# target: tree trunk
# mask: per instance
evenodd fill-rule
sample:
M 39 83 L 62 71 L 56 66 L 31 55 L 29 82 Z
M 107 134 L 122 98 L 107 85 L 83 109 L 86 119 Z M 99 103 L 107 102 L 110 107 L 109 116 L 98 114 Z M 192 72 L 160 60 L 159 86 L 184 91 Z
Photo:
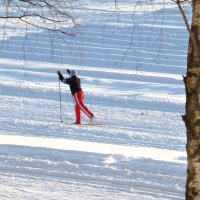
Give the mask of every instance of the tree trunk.
M 195 51 L 194 45 L 190 36 L 188 51 L 187 76 L 184 78 L 186 93 L 186 115 L 182 117 L 185 122 L 187 138 L 187 144 L 186 146 L 188 163 L 187 170 L 186 193 L 186 200 L 200 200 L 200 58 L 197 51 Z M 199 48 L 200 48 L 200 0 L 193 0 L 193 14 L 191 30 Z

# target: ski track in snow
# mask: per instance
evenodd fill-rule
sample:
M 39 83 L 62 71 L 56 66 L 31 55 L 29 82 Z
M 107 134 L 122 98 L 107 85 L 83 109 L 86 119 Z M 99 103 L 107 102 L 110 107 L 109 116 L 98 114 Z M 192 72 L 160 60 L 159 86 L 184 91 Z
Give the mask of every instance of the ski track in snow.
M 164 11 L 160 10 L 161 2 L 155 2 L 155 12 L 149 11 L 147 7 L 135 7 L 134 16 L 127 1 L 121 1 L 120 5 L 123 11 L 119 16 L 113 12 L 113 3 L 108 1 L 104 5 L 99 1 L 92 2 L 86 0 L 74 8 L 74 12 L 80 20 L 80 35 L 74 40 L 67 39 L 71 45 L 70 47 L 57 37 L 51 39 L 46 31 L 36 32 L 33 28 L 29 28 L 25 38 L 25 27 L 12 31 L 13 25 L 6 24 L 10 34 L 0 49 L 0 176 L 0 199 L 5 200 L 72 200 L 111 200 L 115 199 L 126 200 L 184 200 L 185 175 L 186 177 L 185 130 L 181 117 L 184 112 L 185 95 L 182 77 L 185 73 L 188 36 L 186 29 L 178 9 L 173 3 L 166 2 Z M 80 126 L 71 125 L 74 121 L 74 104 L 67 85 L 61 84 L 62 102 L 62 114 L 64 123 L 60 123 L 58 83 L 57 70 L 64 72 L 68 68 L 76 68 L 82 80 L 82 86 L 86 95 L 86 104 L 95 113 L 97 125 L 90 126 L 86 125 Z M 88 119 L 83 115 L 83 122 L 88 124 Z M 52 41 L 55 49 L 52 55 Z M 184 8 L 190 13 L 189 7 Z M 140 9 L 145 9 L 144 13 Z

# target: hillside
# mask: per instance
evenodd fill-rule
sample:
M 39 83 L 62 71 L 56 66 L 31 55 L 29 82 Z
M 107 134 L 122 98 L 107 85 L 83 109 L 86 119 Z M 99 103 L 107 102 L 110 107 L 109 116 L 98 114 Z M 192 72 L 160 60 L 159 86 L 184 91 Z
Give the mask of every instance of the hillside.
M 184 199 L 186 169 L 185 136 L 185 128 L 180 115 L 184 114 L 185 94 L 182 78 L 186 70 L 188 34 L 178 8 L 171 2 L 154 1 L 145 6 L 121 0 L 117 5 L 117 9 L 111 0 L 102 2 L 98 0 L 92 1 L 78 1 L 69 8 L 79 21 L 77 36 L 72 38 L 68 37 L 63 41 L 60 34 L 51 34 L 47 31 L 37 30 L 32 27 L 18 26 L 11 21 L 6 23 L 6 27 L 1 27 L 1 33 L 8 33 L 2 39 L 0 51 L 0 146 L 0 199 L 5 200 L 55 200 L 59 199 L 66 200 L 112 200 L 116 199 L 125 200 L 177 200 Z M 75 120 L 73 100 L 67 85 L 61 84 L 63 123 L 60 123 L 60 106 L 58 78 L 55 71 L 59 70 L 67 76 L 65 69 L 76 69 L 82 81 L 82 86 L 86 96 L 86 103 L 96 116 L 96 125 L 71 125 Z M 82 115 L 85 124 L 89 122 L 88 118 Z M 190 13 L 189 7 L 184 8 Z M 1 13 L 3 8 L 1 4 Z

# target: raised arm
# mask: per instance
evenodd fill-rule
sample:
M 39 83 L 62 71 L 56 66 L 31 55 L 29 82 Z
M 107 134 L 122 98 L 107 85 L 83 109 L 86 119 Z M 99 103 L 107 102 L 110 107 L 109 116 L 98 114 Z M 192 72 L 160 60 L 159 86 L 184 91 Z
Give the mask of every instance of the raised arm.
M 57 75 L 58 73 L 59 78 L 63 83 L 68 84 L 69 84 L 69 79 L 64 78 L 60 71 L 57 71 Z

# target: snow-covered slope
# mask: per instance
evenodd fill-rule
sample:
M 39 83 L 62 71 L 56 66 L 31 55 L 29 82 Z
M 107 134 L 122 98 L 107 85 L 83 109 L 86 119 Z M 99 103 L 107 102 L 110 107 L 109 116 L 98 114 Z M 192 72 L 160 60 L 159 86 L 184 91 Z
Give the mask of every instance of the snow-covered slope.
M 188 36 L 183 20 L 175 4 L 168 2 L 156 1 L 147 6 L 121 1 L 116 7 L 111 0 L 103 3 L 99 0 L 91 1 L 87 0 L 77 4 L 73 11 L 80 21 L 79 34 L 74 38 L 67 38 L 65 43 L 57 36 L 49 37 L 49 33 L 42 31 L 38 32 L 29 26 L 27 34 L 25 29 L 8 23 L 6 31 L 10 29 L 9 36 L 5 38 L 0 50 L 0 177 L 0 199 L 7 200 L 57 199 L 68 200 L 111 200 L 115 199 L 126 200 L 175 200 L 184 199 L 184 190 L 186 170 L 185 137 L 185 128 L 180 116 L 184 113 L 184 104 L 185 100 L 182 76 L 185 72 Z M 64 74 L 67 68 L 75 68 L 82 80 L 82 86 L 86 96 L 86 103 L 96 116 L 96 125 L 91 126 L 85 125 L 81 126 L 71 125 L 74 121 L 74 104 L 67 85 L 61 85 L 62 101 L 62 114 L 64 122 L 60 123 L 60 110 L 57 70 L 61 70 Z M 86 124 L 89 120 L 83 115 L 83 120 Z M 191 11 L 186 7 L 189 14 Z

